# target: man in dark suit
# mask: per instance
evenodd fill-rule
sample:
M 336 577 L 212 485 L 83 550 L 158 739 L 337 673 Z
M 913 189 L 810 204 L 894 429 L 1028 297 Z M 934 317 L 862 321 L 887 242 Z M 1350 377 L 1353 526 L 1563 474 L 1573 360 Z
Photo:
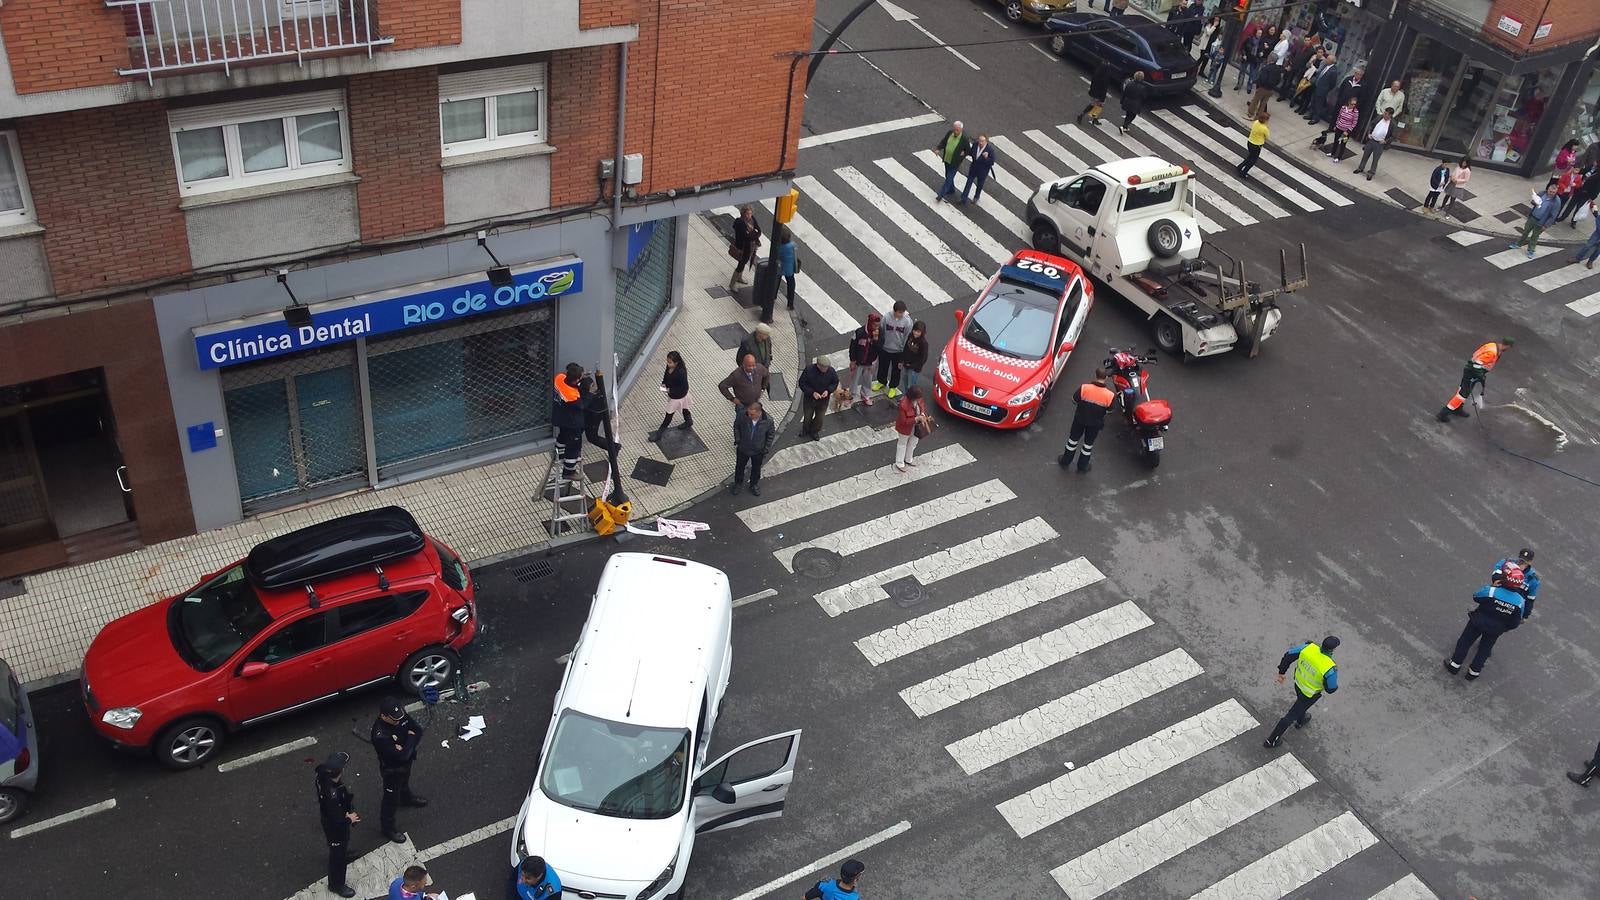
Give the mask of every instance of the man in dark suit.
M 939 157 L 944 166 L 945 178 L 936 195 L 936 202 L 955 192 L 955 180 L 962 159 L 970 155 L 971 142 L 964 134 L 964 127 L 962 121 L 955 121 L 942 139 L 934 145 L 933 150 Z
M 1202 18 L 1204 10 L 1200 3 L 1189 0 L 1180 0 L 1179 4 L 1172 9 L 1167 16 L 1167 27 L 1182 40 L 1186 50 L 1192 53 L 1192 47 L 1203 26 Z
M 968 193 L 972 192 L 972 200 L 979 200 L 984 186 L 996 161 L 994 148 L 986 134 L 980 134 L 969 152 L 970 162 L 967 181 L 962 193 L 960 204 L 968 203 Z

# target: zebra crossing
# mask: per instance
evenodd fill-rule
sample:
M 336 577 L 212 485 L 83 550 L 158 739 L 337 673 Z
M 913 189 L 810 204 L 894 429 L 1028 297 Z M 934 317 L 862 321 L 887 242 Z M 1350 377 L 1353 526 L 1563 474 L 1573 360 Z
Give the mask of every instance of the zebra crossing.
M 1569 250 L 1547 245 L 1538 247 L 1531 258 L 1523 248 L 1506 248 L 1501 238 L 1477 232 L 1463 230 L 1450 233 L 1446 238 L 1463 247 L 1477 247 L 1487 245 L 1492 248 L 1481 258 L 1501 271 L 1543 262 L 1544 266 L 1532 265 L 1545 270 L 1522 279 L 1524 285 L 1541 295 L 1551 295 L 1559 303 L 1572 294 L 1583 294 L 1561 304 L 1584 319 L 1600 314 L 1600 268 L 1591 269 L 1583 263 L 1570 262 Z M 1548 267 L 1553 257 L 1557 265 L 1553 268 Z
M 917 556 L 857 577 L 829 577 L 811 594 L 824 615 L 845 622 L 874 619 L 851 641 L 874 678 L 894 690 L 914 719 L 906 740 L 916 740 L 915 728 L 982 721 L 981 726 L 941 744 L 962 781 L 978 792 L 998 784 L 992 824 L 1022 845 L 1015 858 L 1040 860 L 1038 874 L 1055 882 L 1068 900 L 1102 897 L 1195 851 L 1214 860 L 1221 877 L 1192 896 L 1206 900 L 1283 898 L 1381 844 L 1377 836 L 1347 807 L 1330 812 L 1320 798 L 1303 834 L 1241 859 L 1229 858 L 1224 834 L 1310 791 L 1319 779 L 1291 753 L 1257 750 L 1263 725 L 1238 699 L 1224 696 L 1177 715 L 1166 711 L 1201 693 L 1203 665 L 1165 635 L 1136 598 L 1089 606 L 1093 612 L 1073 612 L 1108 576 L 1019 500 L 1029 486 L 982 474 L 958 441 L 946 442 L 917 457 L 918 465 L 903 475 L 884 465 L 893 429 L 865 425 L 777 451 L 768 469 L 794 480 L 786 495 L 746 506 L 735 514 L 790 573 L 804 549 L 829 549 L 859 570 L 883 552 L 915 545 Z M 1003 780 L 1048 756 L 1057 740 L 1094 747 L 1095 726 L 1112 718 L 1137 732 L 1129 742 L 1030 783 L 1008 784 Z M 1437 899 L 1397 858 L 1378 848 L 1364 858 L 1377 868 L 1364 879 L 1396 869 L 1367 890 L 1372 900 Z M 1129 810 L 1128 798 L 1153 779 L 1203 764 L 1222 776 L 1164 797 L 1161 810 Z M 967 586 L 928 609 L 886 603 L 889 585 L 911 578 L 924 590 L 948 581 Z M 1081 833 L 1090 846 L 1052 860 L 1050 847 L 1078 822 L 1110 820 L 1116 828 Z M 1023 636 L 1039 611 L 1065 623 Z M 985 567 L 998 575 L 979 586 L 961 577 Z M 1076 686 L 1066 692 L 1052 686 L 1066 677 Z M 827 529 L 807 525 L 826 513 Z
M 980 199 L 963 206 L 933 200 L 943 177 L 943 164 L 932 151 L 860 161 L 830 171 L 799 176 L 794 181 L 802 196 L 801 210 L 789 224 L 804 263 L 796 278 L 796 300 L 835 334 L 850 334 L 871 310 L 887 314 L 896 300 L 904 300 L 914 315 L 977 293 L 998 265 L 1030 241 L 1030 228 L 1024 220 L 1025 205 L 1041 184 L 1110 160 L 1135 156 L 1154 156 L 1191 163 L 1199 169 L 1197 214 L 1208 234 L 1353 204 L 1354 200 L 1319 182 L 1319 174 L 1274 152 L 1266 152 L 1249 182 L 1232 175 L 1244 135 L 1193 108 L 1185 108 L 1151 113 L 1127 135 L 1116 135 L 1114 129 L 1069 123 L 991 138 L 1000 155 Z M 736 217 L 736 208 L 722 207 L 712 213 Z M 863 271 L 864 265 L 880 275 L 876 280 Z

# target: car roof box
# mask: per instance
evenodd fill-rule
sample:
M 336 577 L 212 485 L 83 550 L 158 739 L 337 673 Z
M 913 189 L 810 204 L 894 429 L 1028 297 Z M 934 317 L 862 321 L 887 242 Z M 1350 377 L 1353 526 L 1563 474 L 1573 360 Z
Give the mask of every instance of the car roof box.
M 276 590 L 294 587 L 378 565 L 386 561 L 415 554 L 423 548 L 426 539 L 412 515 L 400 507 L 390 506 L 374 510 L 335 518 L 266 541 L 256 546 L 247 556 L 246 571 L 252 583 L 263 590 Z

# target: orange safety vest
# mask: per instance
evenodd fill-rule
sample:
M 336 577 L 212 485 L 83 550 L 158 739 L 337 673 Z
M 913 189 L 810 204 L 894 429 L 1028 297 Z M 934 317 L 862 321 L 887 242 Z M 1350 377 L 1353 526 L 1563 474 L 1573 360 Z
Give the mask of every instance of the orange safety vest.
M 1493 369 L 1498 360 L 1499 352 L 1497 344 L 1492 341 L 1479 347 L 1471 356 L 1471 364 L 1488 371 Z
M 1103 407 L 1108 408 L 1113 404 L 1115 396 L 1110 389 L 1100 384 L 1091 382 L 1080 386 L 1079 395 L 1084 402 Z
M 573 402 L 579 400 L 579 394 L 577 389 L 567 383 L 564 372 L 557 374 L 554 378 L 554 387 L 556 392 L 564 402 Z

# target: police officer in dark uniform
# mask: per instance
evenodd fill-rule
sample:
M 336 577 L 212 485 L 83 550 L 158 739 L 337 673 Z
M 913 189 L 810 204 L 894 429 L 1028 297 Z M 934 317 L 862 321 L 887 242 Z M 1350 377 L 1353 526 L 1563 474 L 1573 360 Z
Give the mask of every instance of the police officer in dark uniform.
M 377 753 L 383 790 L 380 812 L 380 827 L 385 837 L 396 843 L 403 843 L 407 836 L 397 828 L 395 818 L 398 805 L 421 807 L 428 805 L 425 799 L 411 792 L 409 781 L 411 767 L 415 759 L 424 729 L 409 716 L 398 699 L 390 698 L 382 702 L 379 716 L 373 725 L 370 739 Z
M 315 771 L 315 786 L 321 823 L 328 845 L 328 887 L 331 892 L 345 898 L 354 898 L 357 892 L 346 884 L 346 873 L 351 825 L 361 822 L 359 815 L 353 811 L 353 794 L 342 781 L 343 772 L 349 760 L 349 754 L 335 751 Z
M 1069 437 L 1057 464 L 1064 468 L 1070 465 L 1082 441 L 1082 450 L 1078 460 L 1078 472 L 1086 472 L 1090 469 L 1093 446 L 1103 426 L 1105 416 L 1115 399 L 1115 395 L 1107 384 L 1109 376 L 1103 368 L 1096 368 L 1094 381 L 1081 385 L 1073 395 L 1076 409 L 1069 433 Z
M 1470 614 L 1452 655 L 1444 664 L 1446 671 L 1453 675 L 1459 670 L 1474 642 L 1478 643 L 1477 650 L 1465 676 L 1469 681 L 1478 678 L 1500 635 L 1519 626 L 1525 617 L 1527 600 L 1521 592 L 1525 587 L 1525 581 L 1521 568 L 1513 564 L 1506 564 L 1494 573 L 1490 584 L 1479 589 L 1472 597 L 1478 606 Z

